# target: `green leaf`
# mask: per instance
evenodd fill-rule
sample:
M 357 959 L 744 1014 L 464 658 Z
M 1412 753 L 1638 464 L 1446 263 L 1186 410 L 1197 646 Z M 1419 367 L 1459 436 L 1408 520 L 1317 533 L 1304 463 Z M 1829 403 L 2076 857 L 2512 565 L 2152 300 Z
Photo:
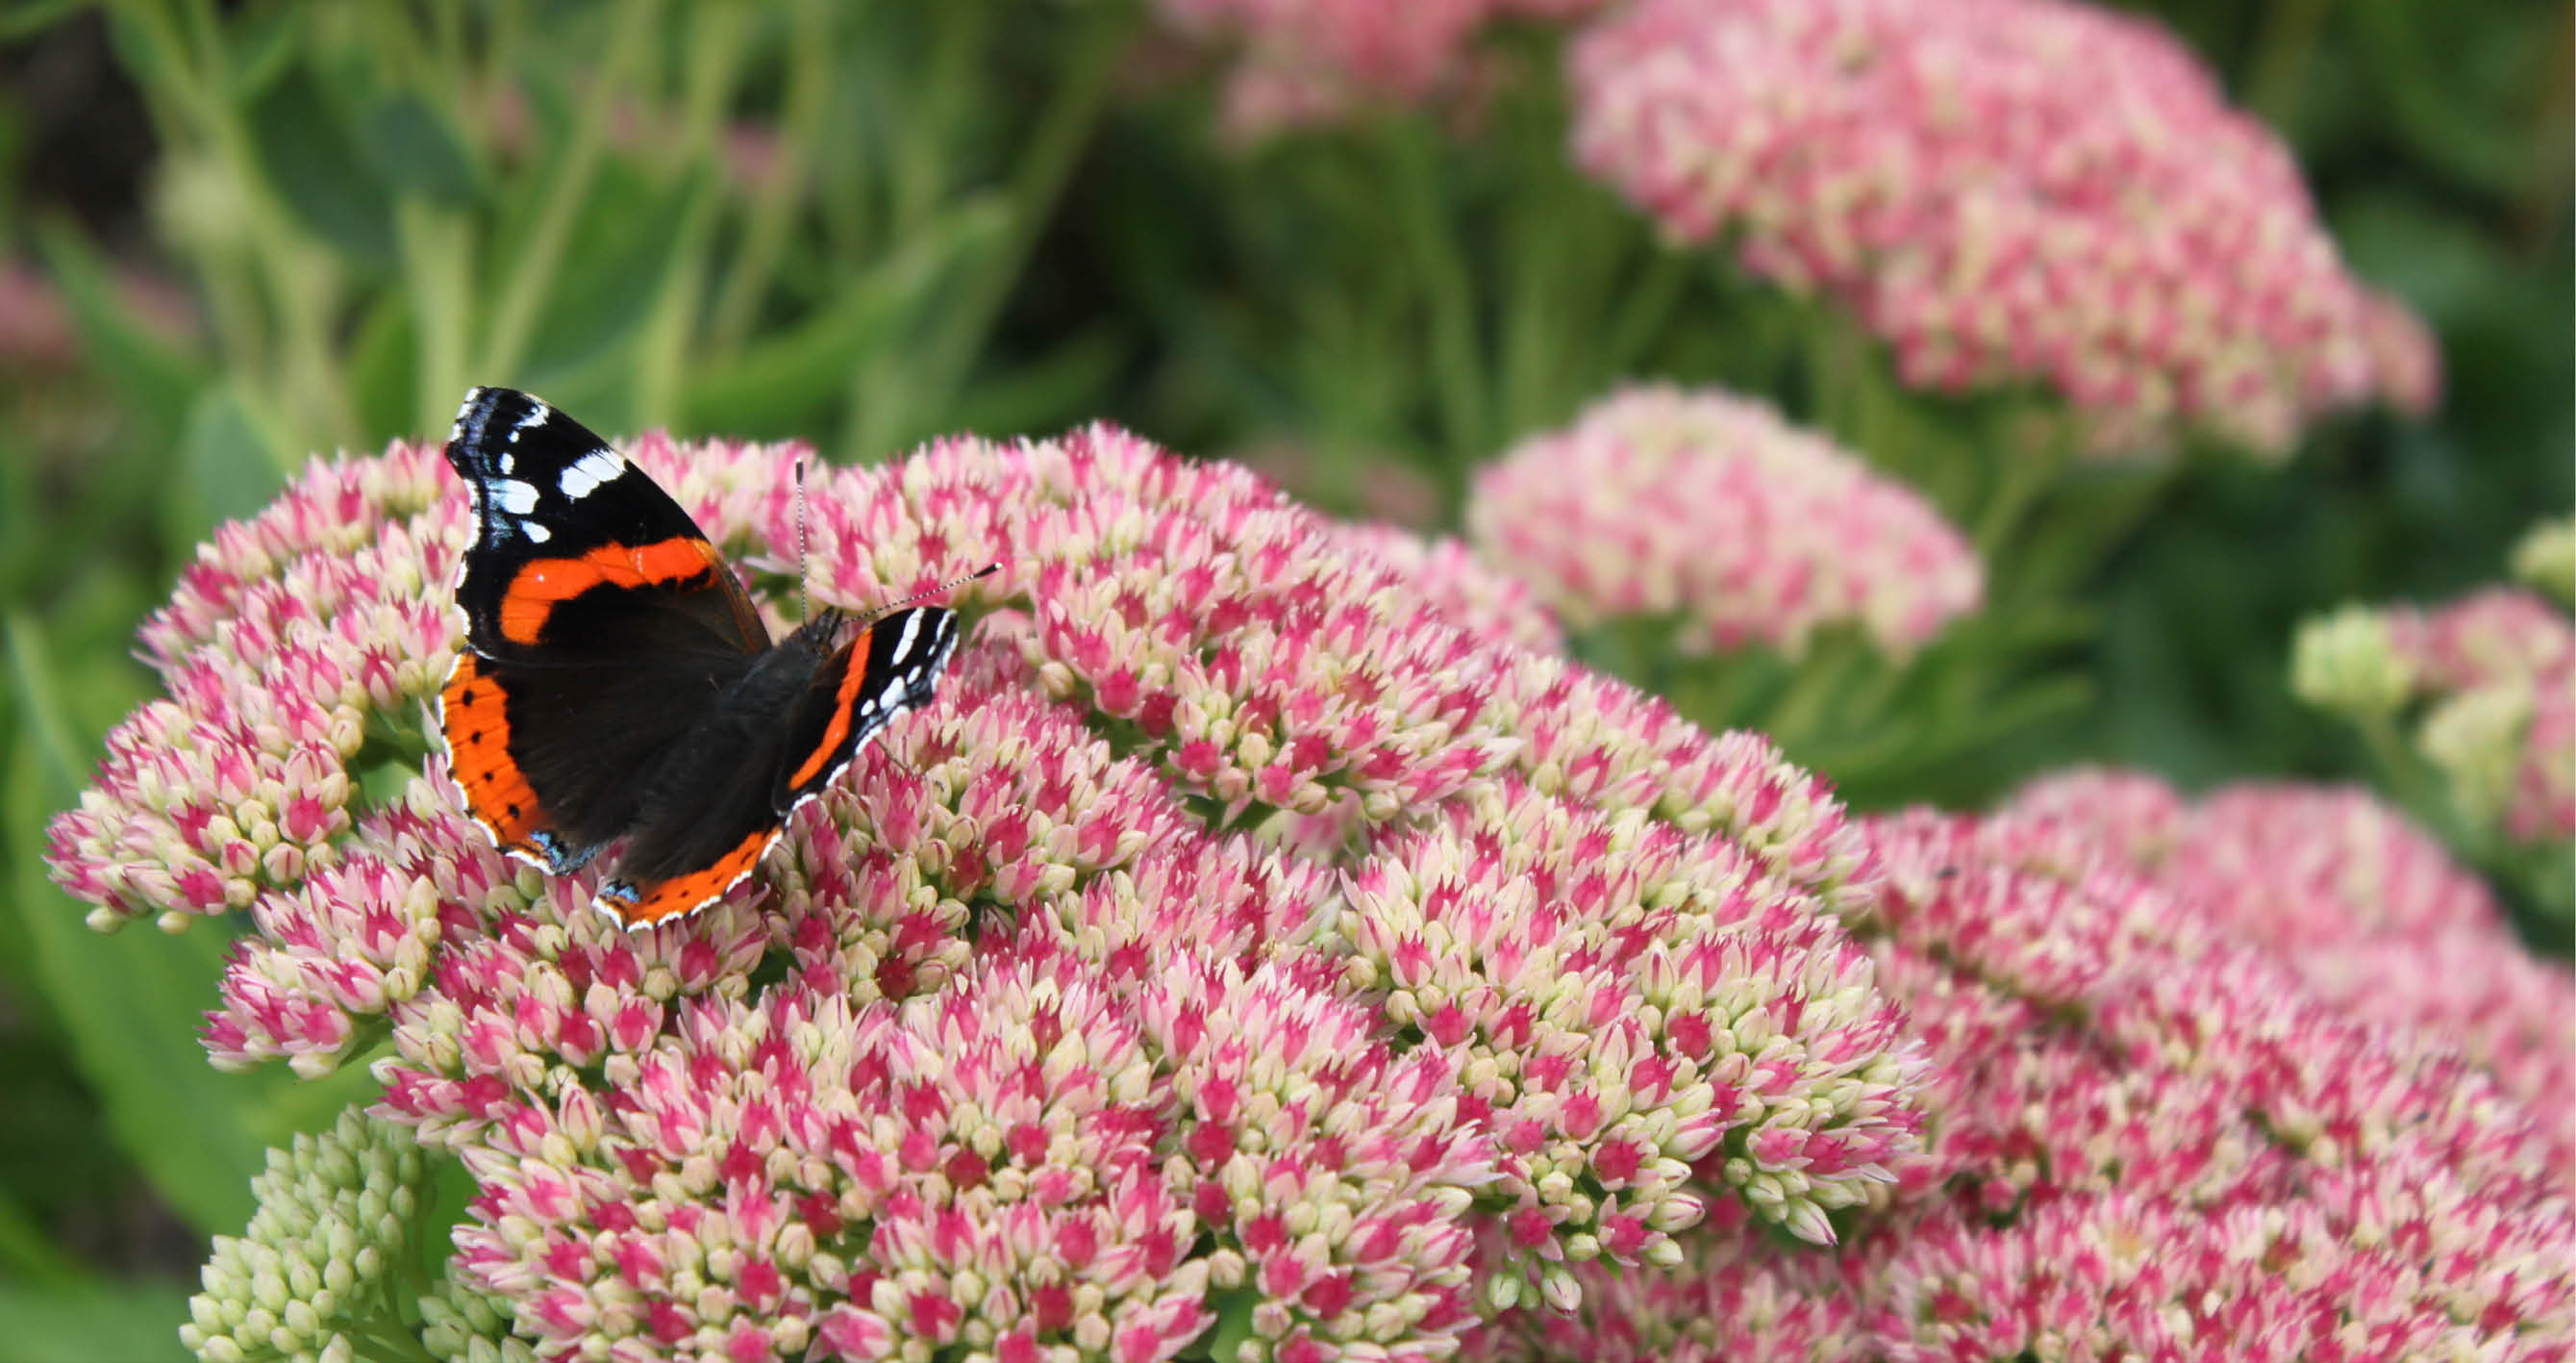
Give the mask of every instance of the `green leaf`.
M 309 70 L 298 66 L 282 74 L 249 108 L 249 125 L 262 163 L 283 201 L 308 228 L 352 260 L 373 267 L 383 267 L 394 259 L 395 236 L 390 197 L 367 163 L 339 109 Z
M 191 1357 L 179 1340 L 178 1327 L 188 1319 L 188 1289 L 179 1283 L 127 1282 L 66 1287 L 0 1283 L 0 1339 L 5 1339 L 10 1357 L 36 1363 L 180 1363 Z
M 17 0 L 5 14 L 0 14 L 0 40 L 17 41 L 29 38 L 41 30 L 59 21 L 78 9 L 85 7 L 85 0 Z
M 518 384 L 575 411 L 602 431 L 623 430 L 630 420 L 634 345 L 656 298 L 651 284 L 664 278 L 681 240 L 685 206 L 695 190 L 696 176 L 685 176 L 658 190 L 625 167 L 604 166 L 570 236 L 579 247 L 567 252 L 549 285 L 548 302 L 530 338 L 518 373 L 472 375 L 474 382 Z
M 267 90 L 290 66 L 299 49 L 300 26 L 308 10 L 303 6 L 281 6 L 263 11 L 238 12 L 227 19 L 229 87 L 235 99 L 255 99 Z
M 1134 349 L 1125 338 L 1106 324 L 1086 329 L 1033 360 L 972 384 L 954 405 L 955 426 L 993 435 L 1059 428 L 1079 421 L 1099 407 L 1100 397 Z
M 62 220 L 48 219 L 38 224 L 34 242 L 65 302 L 80 339 L 83 358 L 112 384 L 130 411 L 147 419 L 151 434 L 165 440 L 176 434 L 195 394 L 206 378 L 199 365 L 136 318 L 120 300 L 103 258 L 78 228 Z
M 238 396 L 223 385 L 204 390 L 190 408 L 180 446 L 178 484 L 163 503 L 165 541 L 181 551 L 197 542 L 216 521 L 249 517 L 267 504 L 281 484 L 283 463 Z
M 368 309 L 349 348 L 350 385 L 359 426 L 369 439 L 399 435 L 417 429 L 418 336 L 408 295 L 388 290 Z
M 360 125 L 359 140 L 378 178 L 399 193 L 416 194 L 447 207 L 469 207 L 480 195 L 479 177 L 472 160 L 444 117 L 416 93 L 405 91 L 375 101 Z
M 65 1284 L 79 1281 L 80 1270 L 52 1240 L 38 1222 L 11 1192 L 0 1191 L 0 1266 L 5 1266 L 11 1275 L 51 1284 Z M 13 1108 L 19 1095 L 13 1090 Z
M 959 208 L 856 277 L 832 301 L 794 327 L 749 347 L 731 362 L 690 375 L 679 406 L 686 429 L 746 435 L 780 434 L 780 422 L 793 422 L 840 395 L 862 359 L 890 345 L 919 314 L 957 262 L 988 250 L 1008 224 L 1008 209 L 996 199 L 977 199 Z
M 13 615 L 5 622 L 10 682 L 20 701 L 19 737 L 0 776 L 0 824 L 10 869 L 9 910 L 20 916 L 44 999 L 70 1040 L 75 1063 L 100 1098 L 113 1136 L 170 1205 L 202 1233 L 238 1231 L 252 1211 L 249 1181 L 264 1166 L 266 1141 L 245 1118 L 291 1078 L 279 1071 L 230 1078 L 212 1069 L 196 1036 L 201 1012 L 212 1005 L 226 948 L 216 923 L 174 936 L 144 928 L 107 936 L 89 930 L 80 907 L 49 882 L 43 860 L 46 824 L 54 812 L 72 805 L 98 736 L 74 733 L 57 682 L 80 687 L 89 695 L 133 685 L 129 672 L 96 665 L 68 677 L 55 672 L 39 628 L 27 616 Z
M 1217 1291 L 1211 1307 L 1217 1320 L 1206 1337 L 1208 1358 L 1228 1361 L 1237 1357 L 1245 1345 L 1258 1342 L 1258 1334 L 1251 1320 L 1261 1295 L 1247 1287 Z
M 2480 189 L 2499 194 L 2511 194 L 2533 166 L 2532 144 L 2518 104 L 2539 83 L 2553 78 L 2534 71 L 2547 48 L 2564 45 L 2554 22 L 2459 24 L 2441 10 L 2403 0 L 2367 0 L 2353 8 L 2374 89 L 2375 101 L 2411 150 L 2436 167 Z

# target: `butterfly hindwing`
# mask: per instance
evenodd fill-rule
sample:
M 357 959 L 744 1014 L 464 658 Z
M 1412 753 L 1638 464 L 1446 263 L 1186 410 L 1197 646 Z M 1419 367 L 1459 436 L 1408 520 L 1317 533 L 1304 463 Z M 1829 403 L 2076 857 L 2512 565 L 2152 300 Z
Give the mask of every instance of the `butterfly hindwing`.
M 929 703 L 956 642 L 957 618 L 953 611 L 931 606 L 894 611 L 870 623 L 829 660 L 789 712 L 787 761 L 782 763 L 769 798 L 782 815 L 825 788 L 849 766 L 859 748 L 875 737 L 897 713 Z
M 460 653 L 440 698 L 441 728 L 449 753 L 451 775 L 465 794 L 470 810 L 503 850 L 561 873 L 587 859 L 565 839 L 513 754 L 508 697 L 478 656 L 469 650 Z
M 896 611 L 859 629 L 845 643 L 832 643 L 844 626 L 836 617 L 798 631 L 765 655 L 697 730 L 677 744 L 653 776 L 633 835 L 613 879 L 601 888 L 600 906 L 631 925 L 691 911 L 717 898 L 754 868 L 795 807 L 823 791 L 895 714 L 928 702 L 957 638 L 955 612 L 927 607 Z

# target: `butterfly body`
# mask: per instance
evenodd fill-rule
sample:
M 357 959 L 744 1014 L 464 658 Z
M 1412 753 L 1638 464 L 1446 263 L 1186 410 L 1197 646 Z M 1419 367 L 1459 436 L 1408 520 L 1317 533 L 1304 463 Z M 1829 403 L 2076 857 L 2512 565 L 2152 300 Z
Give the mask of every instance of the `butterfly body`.
M 573 872 L 620 844 L 594 903 L 630 928 L 660 923 L 713 903 L 750 874 L 796 807 L 825 790 L 896 713 L 928 703 L 957 639 L 955 613 L 931 606 L 897 610 L 864 623 L 828 610 L 775 643 L 724 557 L 663 489 L 578 423 L 522 392 L 484 387 L 469 392 L 445 451 L 473 494 L 477 527 L 456 587 L 469 641 L 441 693 L 440 728 L 471 813 L 502 848 L 557 875 Z

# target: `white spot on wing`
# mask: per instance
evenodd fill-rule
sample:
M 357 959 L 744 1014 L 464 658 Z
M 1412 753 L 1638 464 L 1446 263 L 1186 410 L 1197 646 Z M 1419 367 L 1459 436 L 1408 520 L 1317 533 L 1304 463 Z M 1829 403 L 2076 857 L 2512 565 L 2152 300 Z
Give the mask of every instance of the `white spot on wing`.
M 565 498 L 579 500 L 601 485 L 622 476 L 625 466 L 624 461 L 611 451 L 600 449 L 587 454 L 564 470 L 559 479 L 559 487 Z
M 532 410 L 515 424 L 508 438 L 508 443 L 516 444 L 522 432 L 531 427 L 545 422 L 551 414 L 551 409 L 543 402 L 532 399 Z
M 550 540 L 551 534 L 545 526 L 533 521 L 522 522 L 521 527 L 531 542 L 541 544 Z
M 514 516 L 526 516 L 534 511 L 539 499 L 539 493 L 533 485 L 518 480 L 498 479 L 490 484 L 493 501 L 502 511 Z

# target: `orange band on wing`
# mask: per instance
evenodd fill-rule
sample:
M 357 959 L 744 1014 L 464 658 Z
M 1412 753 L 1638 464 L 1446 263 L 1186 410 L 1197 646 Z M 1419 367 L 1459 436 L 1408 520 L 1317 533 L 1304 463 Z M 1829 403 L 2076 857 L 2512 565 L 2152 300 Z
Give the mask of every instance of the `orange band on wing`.
M 442 692 L 443 727 L 453 777 L 466 795 L 470 812 L 505 850 L 538 854 L 533 837 L 547 826 L 534 791 L 509 751 L 509 726 L 504 695 L 498 683 L 483 675 L 476 654 L 461 652 Z
M 627 929 L 647 928 L 693 912 L 715 901 L 752 870 L 781 830 L 775 826 L 754 832 L 702 870 L 633 887 L 610 884 L 595 897 L 595 904 Z
M 503 636 L 518 644 L 536 645 L 556 605 L 601 585 L 626 587 L 674 585 L 723 570 L 723 560 L 711 543 L 701 538 L 677 537 L 639 546 L 612 543 L 600 545 L 576 557 L 538 558 L 522 566 L 509 582 L 500 603 L 500 626 Z
M 867 632 L 863 630 L 851 645 L 848 667 L 837 690 L 831 719 L 817 746 L 789 778 L 787 784 L 791 790 L 802 787 L 821 773 L 825 764 L 847 736 L 852 720 L 854 702 L 860 687 L 866 679 L 865 659 L 868 655 Z

